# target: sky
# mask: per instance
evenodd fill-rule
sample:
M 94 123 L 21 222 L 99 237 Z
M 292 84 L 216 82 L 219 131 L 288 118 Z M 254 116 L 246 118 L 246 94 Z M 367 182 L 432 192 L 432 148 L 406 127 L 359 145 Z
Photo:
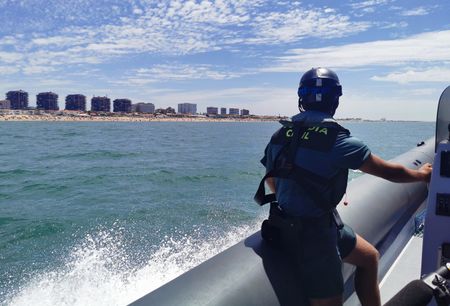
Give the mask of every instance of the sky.
M 311 67 L 329 67 L 337 73 L 343 88 L 340 106 L 336 114 L 338 118 L 352 118 L 435 121 L 437 102 L 441 93 L 450 83 L 450 1 L 382 0 L 323 1 L 205 0 L 198 1 L 108 0 L 16 0 L 0 0 L 0 95 L 12 90 L 23 89 L 29 93 L 29 104 L 34 107 L 37 93 L 51 91 L 59 94 L 59 107 L 64 108 L 65 95 L 77 93 L 85 94 L 89 101 L 92 96 L 107 96 L 112 99 L 129 98 L 134 102 L 152 102 L 157 108 L 176 107 L 178 103 L 196 103 L 198 112 L 205 112 L 207 106 L 245 108 L 258 115 L 294 115 L 297 111 L 297 90 L 300 76 Z

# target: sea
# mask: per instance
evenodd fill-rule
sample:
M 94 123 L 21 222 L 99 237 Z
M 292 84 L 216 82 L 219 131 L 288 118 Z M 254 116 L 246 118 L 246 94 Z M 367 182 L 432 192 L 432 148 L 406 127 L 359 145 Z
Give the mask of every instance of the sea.
M 264 170 L 260 162 L 266 145 L 274 131 L 281 125 L 277 122 L 0 122 L 0 305 L 126 305 L 257 231 L 267 212 L 267 207 L 260 207 L 252 200 Z M 343 125 L 369 146 L 374 154 L 390 159 L 415 147 L 417 143 L 434 136 L 436 126 L 430 122 L 356 122 L 344 121 Z M 363 174 L 358 171 L 350 171 L 350 181 Z

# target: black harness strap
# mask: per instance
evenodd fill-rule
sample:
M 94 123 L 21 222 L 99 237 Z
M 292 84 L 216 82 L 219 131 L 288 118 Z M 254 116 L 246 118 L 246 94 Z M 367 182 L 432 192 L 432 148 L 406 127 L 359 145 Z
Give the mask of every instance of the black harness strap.
M 292 139 L 290 142 L 288 149 L 287 162 L 286 167 L 290 168 L 292 172 L 294 167 L 295 159 L 298 148 L 300 138 L 299 136 L 301 127 L 302 126 L 298 124 L 294 126 L 293 131 Z
M 253 199 L 261 206 L 268 203 L 276 201 L 275 192 L 267 195 L 265 193 L 265 180 L 270 177 L 277 177 L 288 178 L 292 179 L 301 184 L 307 189 L 314 190 L 321 188 L 327 189 L 326 188 L 333 183 L 333 178 L 327 179 L 301 167 L 295 166 L 291 163 L 292 167 L 282 167 L 273 169 L 268 172 L 263 178 L 260 183 L 257 191 Z M 328 203 L 330 201 L 325 198 L 323 194 L 318 192 L 313 192 L 308 194 L 308 195 L 312 197 L 313 201 L 319 205 Z M 329 209 L 328 205 L 325 209 Z
M 334 221 L 338 229 L 342 229 L 344 226 L 344 224 L 336 208 L 335 207 L 332 211 Z
M 293 140 L 285 144 L 275 159 L 276 163 L 280 163 L 280 166 L 273 169 L 266 173 L 266 174 L 262 179 L 260 183 L 257 191 L 253 199 L 261 206 L 268 203 L 274 202 L 276 201 L 276 197 L 275 193 L 273 193 L 266 195 L 265 188 L 265 180 L 270 177 L 288 177 L 293 173 L 294 165 L 295 155 L 297 151 L 299 135 L 300 125 L 296 125 L 293 129 Z M 283 154 L 287 149 L 287 159 L 283 161 L 279 160 Z

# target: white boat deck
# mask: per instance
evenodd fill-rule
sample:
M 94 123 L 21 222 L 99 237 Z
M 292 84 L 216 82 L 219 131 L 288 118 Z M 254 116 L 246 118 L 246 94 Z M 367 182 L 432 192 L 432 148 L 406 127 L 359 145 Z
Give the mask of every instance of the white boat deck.
M 423 240 L 422 237 L 413 236 L 406 245 L 396 260 L 380 283 L 381 300 L 383 305 L 411 281 L 420 278 L 422 250 L 422 244 Z M 351 297 L 345 302 L 345 306 L 359 306 L 361 305 L 354 292 Z
M 411 281 L 420 278 L 422 249 L 422 244 L 423 240 L 421 237 L 413 236 L 407 244 L 400 255 L 394 263 L 380 283 L 380 287 L 382 304 L 386 302 Z

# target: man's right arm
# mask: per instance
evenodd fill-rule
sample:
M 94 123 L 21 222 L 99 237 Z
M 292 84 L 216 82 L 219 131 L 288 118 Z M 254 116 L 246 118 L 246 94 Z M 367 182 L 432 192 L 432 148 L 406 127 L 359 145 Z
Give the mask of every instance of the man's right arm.
M 417 170 L 410 169 L 403 166 L 399 164 L 386 161 L 379 157 L 373 154 L 370 154 L 359 169 L 360 170 L 366 173 L 380 177 L 390 181 L 400 183 L 415 182 L 420 181 L 429 182 L 431 177 L 432 165 L 427 163 Z

